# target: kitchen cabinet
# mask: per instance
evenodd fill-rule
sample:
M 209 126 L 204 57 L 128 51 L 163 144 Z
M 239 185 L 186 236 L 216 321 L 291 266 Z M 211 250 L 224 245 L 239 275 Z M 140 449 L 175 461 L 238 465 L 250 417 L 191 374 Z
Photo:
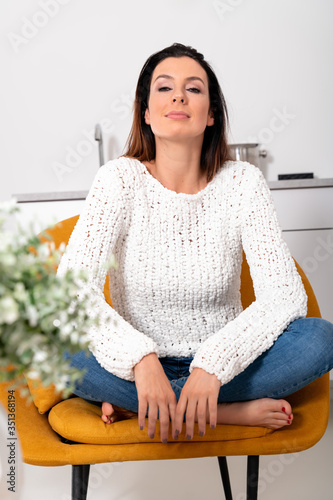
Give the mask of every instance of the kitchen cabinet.
M 323 317 L 333 323 L 333 179 L 321 184 L 313 180 L 313 188 L 308 179 L 303 188 L 301 181 L 294 187 L 296 181 L 285 181 L 284 187 L 279 187 L 278 182 L 269 183 L 274 202 L 285 239 L 293 256 L 304 270 L 312 286 L 318 301 Z
M 16 195 L 19 202 L 20 213 L 16 214 L 16 219 L 25 229 L 32 224 L 33 232 L 36 234 L 58 222 L 76 215 L 80 214 L 83 208 L 86 194 L 85 192 L 83 199 L 62 199 L 58 201 L 52 200 L 46 201 L 47 196 L 43 196 L 41 201 L 30 201 L 20 202 L 20 200 L 27 198 L 23 195 Z M 36 194 L 36 199 L 42 195 Z M 63 196 L 64 194 L 59 193 L 59 196 Z

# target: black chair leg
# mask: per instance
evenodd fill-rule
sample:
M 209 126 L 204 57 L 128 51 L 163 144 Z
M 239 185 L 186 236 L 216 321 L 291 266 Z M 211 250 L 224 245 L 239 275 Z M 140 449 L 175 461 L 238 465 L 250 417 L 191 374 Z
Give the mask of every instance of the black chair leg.
M 222 480 L 225 496 L 225 500 L 232 500 L 232 495 L 230 481 L 227 460 L 225 456 L 217 456 Z
M 72 465 L 72 500 L 86 500 L 87 496 L 88 483 L 89 479 L 90 465 Z
M 257 500 L 258 496 L 258 491 L 259 469 L 259 456 L 248 456 L 247 479 L 247 500 Z

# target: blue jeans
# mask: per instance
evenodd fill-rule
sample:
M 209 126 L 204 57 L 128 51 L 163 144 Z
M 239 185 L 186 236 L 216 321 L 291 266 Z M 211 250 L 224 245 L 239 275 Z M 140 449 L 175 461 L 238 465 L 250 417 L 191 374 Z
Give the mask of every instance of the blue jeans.
M 293 321 L 278 338 L 270 349 L 266 351 L 242 372 L 225 385 L 221 386 L 218 399 L 218 403 L 252 400 L 267 397 L 278 399 L 283 398 L 300 389 L 333 368 L 333 324 L 321 318 L 304 318 Z M 87 356 L 83 351 L 71 356 L 71 365 L 87 371 L 83 380 L 76 385 L 75 394 L 92 402 L 101 402 L 106 401 L 123 408 L 138 412 L 138 401 L 135 383 L 119 378 L 101 367 L 93 355 Z M 178 400 L 182 389 L 189 375 L 189 367 L 193 358 L 184 358 L 167 357 L 159 359 Z

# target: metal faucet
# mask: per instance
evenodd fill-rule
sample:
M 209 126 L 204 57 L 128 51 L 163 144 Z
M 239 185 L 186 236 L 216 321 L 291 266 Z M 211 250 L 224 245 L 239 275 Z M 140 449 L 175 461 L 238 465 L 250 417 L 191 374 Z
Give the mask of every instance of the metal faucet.
M 99 123 L 95 125 L 95 140 L 99 142 L 99 160 L 100 166 L 104 165 L 104 161 L 103 142 L 103 138 L 102 129 Z

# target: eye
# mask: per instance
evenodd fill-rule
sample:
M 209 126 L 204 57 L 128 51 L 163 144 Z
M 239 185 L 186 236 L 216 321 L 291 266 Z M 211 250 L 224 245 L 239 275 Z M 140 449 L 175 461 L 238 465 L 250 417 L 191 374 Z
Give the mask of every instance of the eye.
M 187 90 L 194 93 L 199 93 L 201 92 L 200 89 L 196 88 L 188 88 Z
M 161 87 L 157 90 L 160 92 L 165 92 L 172 89 L 168 88 L 170 87 L 163 86 L 165 87 Z

